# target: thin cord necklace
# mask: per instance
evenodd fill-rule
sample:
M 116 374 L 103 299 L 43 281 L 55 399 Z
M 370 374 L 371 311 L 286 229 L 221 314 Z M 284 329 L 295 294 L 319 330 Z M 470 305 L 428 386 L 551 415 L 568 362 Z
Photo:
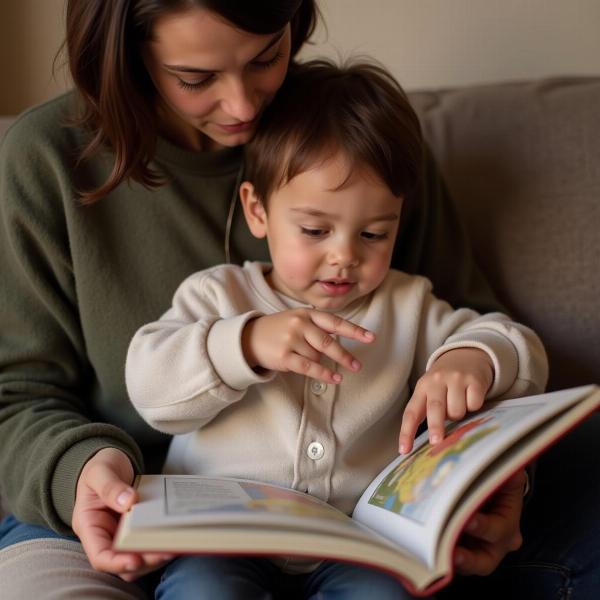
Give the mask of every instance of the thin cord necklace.
M 238 198 L 239 189 L 241 182 L 244 166 L 243 160 L 237 173 L 233 191 L 230 202 L 226 225 L 224 244 L 225 261 L 227 264 L 231 263 L 230 248 L 230 237 L 234 214 Z

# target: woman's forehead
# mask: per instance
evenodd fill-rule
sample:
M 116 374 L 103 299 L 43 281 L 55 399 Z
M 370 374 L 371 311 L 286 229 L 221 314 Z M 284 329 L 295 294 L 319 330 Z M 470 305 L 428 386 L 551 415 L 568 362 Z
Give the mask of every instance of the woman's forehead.
M 154 24 L 149 45 L 154 55 L 164 63 L 188 66 L 211 71 L 222 70 L 229 67 L 232 62 L 249 62 L 267 50 L 271 45 L 284 35 L 289 27 L 273 34 L 253 34 L 236 27 L 219 15 L 203 7 L 195 7 L 186 11 L 171 13 L 157 18 Z

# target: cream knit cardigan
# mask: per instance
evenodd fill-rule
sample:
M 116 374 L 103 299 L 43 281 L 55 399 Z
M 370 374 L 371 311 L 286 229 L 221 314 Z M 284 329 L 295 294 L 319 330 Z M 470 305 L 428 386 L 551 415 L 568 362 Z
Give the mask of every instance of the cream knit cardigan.
M 264 277 L 271 265 L 247 262 L 243 267 L 228 265 L 215 267 L 189 276 L 176 291 L 172 307 L 157 321 L 141 327 L 130 344 L 126 366 L 126 378 L 131 400 L 144 419 L 153 427 L 175 435 L 167 457 L 165 472 L 241 477 L 275 483 L 305 491 L 350 514 L 361 493 L 382 468 L 397 455 L 399 429 L 404 406 L 416 381 L 440 354 L 455 347 L 477 347 L 487 352 L 494 364 L 495 377 L 487 398 L 514 397 L 543 391 L 547 378 L 547 359 L 541 342 L 531 330 L 499 313 L 481 315 L 469 309 L 455 309 L 432 294 L 428 279 L 391 270 L 379 289 L 337 314 L 376 333 L 376 341 L 367 345 L 341 338 L 341 343 L 363 363 L 360 373 L 345 372 L 342 384 L 329 386 L 296 374 L 273 372 L 258 374 L 247 365 L 241 349 L 241 333 L 248 320 L 301 305 L 271 290 Z

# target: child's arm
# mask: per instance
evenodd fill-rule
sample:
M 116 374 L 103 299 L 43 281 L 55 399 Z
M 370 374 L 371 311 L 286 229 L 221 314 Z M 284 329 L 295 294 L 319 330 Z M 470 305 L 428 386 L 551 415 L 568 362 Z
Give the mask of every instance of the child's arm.
M 444 435 L 444 425 L 446 418 L 460 420 L 466 413 L 478 410 L 483 404 L 486 394 L 494 379 L 494 370 L 492 361 L 486 352 L 477 348 L 454 348 L 439 356 L 424 375 L 418 380 L 413 394 L 405 408 L 400 432 L 399 449 L 401 453 L 410 452 L 418 426 L 427 417 L 430 444 L 440 443 Z
M 334 314 L 312 309 L 292 309 L 254 319 L 247 323 L 242 334 L 242 349 L 247 362 L 252 368 L 296 373 L 334 384 L 341 382 L 343 375 L 319 363 L 321 357 L 326 356 L 341 366 L 353 372 L 360 370 L 361 366 L 358 360 L 339 343 L 332 335 L 336 335 L 366 343 L 372 342 L 375 338 L 373 333 Z
M 171 308 L 159 319 L 142 326 L 133 336 L 128 349 L 125 368 L 126 383 L 131 402 L 147 423 L 158 430 L 171 434 L 186 433 L 203 427 L 227 407 L 243 398 L 249 386 L 269 378 L 254 372 L 244 361 L 241 351 L 241 333 L 246 321 L 262 314 L 253 308 L 242 268 L 227 267 L 209 269 L 192 275 L 182 282 L 174 295 Z
M 361 367 L 331 334 L 369 342 L 374 338 L 373 334 L 335 315 L 311 309 L 290 310 L 266 316 L 253 308 L 256 304 L 242 269 L 229 267 L 211 269 L 192 275 L 181 284 L 174 296 L 172 307 L 159 320 L 145 325 L 136 332 L 129 346 L 125 370 L 127 387 L 131 401 L 140 414 L 152 427 L 170 434 L 186 433 L 203 427 L 229 406 L 242 399 L 250 386 L 264 384 L 275 376 L 274 371 L 293 371 L 334 383 L 342 379 L 332 370 L 318 364 L 321 355 L 327 356 L 344 367 L 356 371 Z

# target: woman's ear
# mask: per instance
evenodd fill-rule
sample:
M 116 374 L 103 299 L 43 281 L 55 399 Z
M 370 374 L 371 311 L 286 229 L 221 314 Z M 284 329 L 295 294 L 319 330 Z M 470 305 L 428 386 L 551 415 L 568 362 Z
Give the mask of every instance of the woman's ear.
M 245 218 L 252 234 L 257 238 L 264 238 L 267 234 L 267 216 L 266 211 L 262 202 L 256 195 L 253 185 L 249 181 L 244 181 L 240 187 L 240 196 Z

